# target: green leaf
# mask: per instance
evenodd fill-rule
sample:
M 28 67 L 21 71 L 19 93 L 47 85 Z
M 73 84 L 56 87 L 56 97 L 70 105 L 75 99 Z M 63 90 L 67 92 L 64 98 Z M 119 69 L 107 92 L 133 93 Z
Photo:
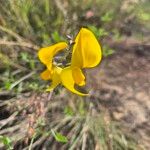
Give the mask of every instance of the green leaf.
M 106 14 L 101 17 L 101 20 L 104 22 L 108 22 L 112 21 L 113 17 L 113 16 L 112 12 L 107 12 Z
M 13 149 L 12 144 L 12 142 L 10 138 L 5 136 L 0 136 L 0 141 L 6 146 L 7 150 L 12 150 Z
M 116 51 L 112 49 L 107 46 L 104 46 L 103 49 L 103 53 L 104 57 L 106 57 L 113 54 L 113 53 Z
M 4 145 L 9 145 L 11 142 L 10 138 L 6 137 L 3 137 L 3 141 Z
M 20 54 L 22 61 L 29 62 L 29 57 L 28 53 L 25 52 L 21 52 Z
M 150 14 L 145 12 L 141 12 L 140 14 L 139 12 L 139 19 L 142 19 L 140 20 L 146 21 L 150 20 Z
M 74 114 L 73 109 L 71 107 L 67 106 L 66 106 L 64 110 L 64 114 L 68 116 L 73 116 Z
M 88 27 L 94 34 L 97 38 L 104 36 L 107 36 L 108 34 L 108 32 L 103 28 L 98 28 L 92 25 L 89 25 Z
M 104 28 L 100 28 L 98 31 L 98 33 L 100 37 L 105 36 L 109 35 L 108 34 L 108 33 Z
M 67 143 L 68 141 L 68 139 L 63 135 L 57 132 L 52 129 L 51 128 L 51 132 L 54 137 L 56 141 L 64 143 Z
M 55 42 L 59 42 L 63 40 L 62 38 L 57 31 L 55 31 L 52 33 L 52 37 Z

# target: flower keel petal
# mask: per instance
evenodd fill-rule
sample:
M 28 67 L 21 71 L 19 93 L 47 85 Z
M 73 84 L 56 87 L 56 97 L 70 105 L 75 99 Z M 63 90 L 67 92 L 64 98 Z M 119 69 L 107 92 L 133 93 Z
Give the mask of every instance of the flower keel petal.
M 67 67 L 63 69 L 61 73 L 61 79 L 62 83 L 66 88 L 72 92 L 81 96 L 86 96 L 89 94 L 80 93 L 82 92 L 77 91 L 74 87 L 75 82 L 72 75 L 72 71 L 70 67 Z
M 84 74 L 83 74 L 81 69 L 76 67 L 75 67 L 73 68 L 72 69 L 72 75 L 74 80 L 76 84 L 80 86 L 84 86 L 85 84 L 85 78 Z
M 52 76 L 50 71 L 47 69 L 41 73 L 40 76 L 43 80 L 50 80 Z
M 54 67 L 53 69 L 52 82 L 50 86 L 51 87 L 48 87 L 46 91 L 51 91 L 52 90 L 61 83 L 61 79 L 60 76 L 62 69 L 63 68 L 58 67 Z

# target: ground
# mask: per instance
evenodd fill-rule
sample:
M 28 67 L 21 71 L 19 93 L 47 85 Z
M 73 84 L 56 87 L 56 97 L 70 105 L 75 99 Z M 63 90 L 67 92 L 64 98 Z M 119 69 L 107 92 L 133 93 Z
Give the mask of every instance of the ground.
M 150 45 L 147 43 L 143 44 L 137 41 L 133 41 L 133 39 L 128 39 L 118 43 L 109 44 L 117 50 L 113 55 L 103 60 L 103 61 L 99 68 L 95 72 L 91 71 L 92 85 L 97 85 L 94 91 L 94 95 L 101 100 L 102 105 L 108 110 L 109 114 L 114 120 L 121 121 L 123 125 L 127 127 L 130 131 L 127 131 L 137 135 L 138 141 L 144 143 L 147 147 L 150 147 L 149 142 L 150 144 L 150 100 L 150 58 Z M 96 95 L 95 93 L 96 90 Z

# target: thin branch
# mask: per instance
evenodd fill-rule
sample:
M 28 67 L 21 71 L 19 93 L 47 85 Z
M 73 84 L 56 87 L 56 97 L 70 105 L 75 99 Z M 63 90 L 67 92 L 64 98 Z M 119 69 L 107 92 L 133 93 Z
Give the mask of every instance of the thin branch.
M 2 31 L 7 33 L 14 37 L 15 38 L 19 41 L 22 41 L 24 39 L 16 33 L 9 29 L 0 25 L 0 30 L 2 30 Z
M 48 101 L 50 101 L 52 97 L 53 91 L 51 91 L 48 95 Z
M 6 128 L 0 131 L 0 135 L 7 134 L 7 133 L 11 133 L 19 129 L 20 129 L 20 128 L 22 125 L 23 124 L 19 124 L 8 128 Z
M 30 77 L 37 72 L 34 71 L 26 75 L 11 85 L 10 90 L 12 89 L 21 82 L 27 79 L 27 78 L 31 78 Z
M 12 41 L 0 40 L 0 45 L 4 45 L 13 46 L 18 46 L 30 48 L 36 50 L 40 49 L 39 48 L 38 46 L 30 43 L 24 42 L 16 42 Z
M 35 136 L 36 138 L 36 134 L 34 134 L 32 138 L 30 143 L 29 148 L 28 150 L 32 150 L 32 146 L 34 142 Z
M 14 112 L 16 113 L 13 113 L 10 117 L 6 119 L 1 121 L 0 124 L 0 129 L 7 124 L 14 120 L 18 113 L 19 112 Z
M 87 132 L 88 130 L 86 126 L 85 126 L 83 130 L 83 136 L 82 140 L 83 138 L 82 143 L 82 150 L 86 150 L 87 142 Z

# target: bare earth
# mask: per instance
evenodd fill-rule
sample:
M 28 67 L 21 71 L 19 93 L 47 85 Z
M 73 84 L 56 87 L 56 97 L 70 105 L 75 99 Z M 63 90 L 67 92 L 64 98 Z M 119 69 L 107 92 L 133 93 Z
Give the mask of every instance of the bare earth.
M 150 45 L 146 44 L 141 45 L 133 41 L 128 42 L 126 41 L 118 44 L 109 44 L 116 50 L 115 54 L 111 55 L 106 58 L 104 58 L 99 68 L 94 70 L 96 71 L 91 70 L 89 74 L 90 81 L 94 89 L 94 93 L 96 92 L 95 96 L 100 99 L 101 103 L 106 109 L 112 118 L 121 122 L 123 126 L 125 126 L 128 130 L 130 132 L 135 136 L 140 143 L 144 144 L 146 149 L 150 149 Z

